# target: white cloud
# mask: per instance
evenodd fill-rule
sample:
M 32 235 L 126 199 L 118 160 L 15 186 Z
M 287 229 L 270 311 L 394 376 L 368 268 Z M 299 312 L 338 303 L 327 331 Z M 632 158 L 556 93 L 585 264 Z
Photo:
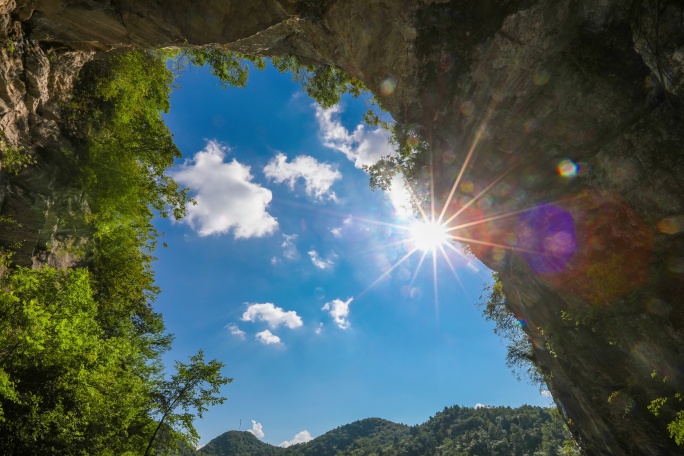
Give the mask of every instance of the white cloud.
M 295 311 L 285 311 L 281 308 L 275 306 L 271 303 L 255 303 L 249 305 L 247 309 L 242 316 L 242 321 L 252 321 L 250 322 L 262 321 L 266 322 L 273 330 L 282 324 L 291 329 L 303 326 L 302 320 Z
M 298 258 L 299 254 L 296 247 L 294 243 L 298 236 L 296 234 L 288 235 L 283 233 L 283 241 L 281 245 L 283 249 L 283 255 L 286 259 L 293 260 Z
M 317 268 L 322 269 L 326 269 L 330 268 L 334 266 L 334 259 L 337 258 L 337 254 L 332 253 L 325 259 L 322 258 L 316 250 L 312 250 L 308 252 L 308 254 L 312 262 Z
M 263 427 L 261 423 L 256 422 L 255 420 L 251 420 L 253 425 L 251 429 L 246 431 L 251 433 L 257 437 L 257 438 L 262 439 L 265 435 L 263 431 Z
M 353 300 L 353 297 L 345 301 L 339 299 L 335 299 L 332 301 L 325 304 L 321 309 L 328 312 L 333 319 L 337 326 L 341 329 L 347 329 L 351 326 L 348 318 L 350 310 L 349 311 L 349 306 Z
M 253 177 L 250 173 L 250 167 L 242 164 L 234 159 L 229 163 L 224 162 L 227 148 L 214 141 L 208 141 L 205 148 L 183 164 L 172 175 L 179 184 L 189 187 L 196 204 L 188 204 L 186 217 L 180 221 L 187 223 L 202 236 L 226 233 L 232 229 L 236 238 L 260 237 L 271 234 L 278 228 L 278 221 L 266 211 L 272 197 L 271 191 L 252 182 Z
M 541 390 L 540 393 L 543 396 L 548 397 L 552 397 L 552 395 L 550 391 L 548 390 Z
M 360 123 L 351 134 L 336 117 L 342 111 L 338 105 L 326 110 L 316 104 L 316 116 L 323 139 L 324 146 L 335 149 L 345 154 L 348 159 L 353 162 L 357 168 L 374 164 L 382 157 L 394 155 L 395 151 L 388 142 L 390 135 L 388 131 L 378 128 L 371 129 Z M 388 195 L 399 217 L 412 215 L 410 194 L 406 189 L 401 175 L 396 175 L 392 178 Z
M 359 124 L 352 134 L 345 128 L 337 118 L 341 110 L 338 105 L 328 109 L 323 109 L 316 104 L 316 116 L 323 138 L 323 144 L 327 147 L 335 149 L 341 152 L 359 168 L 365 165 L 372 165 L 384 156 L 395 154 L 394 151 L 388 143 L 390 132 L 379 128 L 369 129 L 363 124 Z
M 256 333 L 255 339 L 266 345 L 277 344 L 281 344 L 281 340 L 278 336 L 273 334 L 270 330 L 266 330 Z
M 341 238 L 342 236 L 342 232 L 344 228 L 351 224 L 352 220 L 352 216 L 350 215 L 344 219 L 341 226 L 331 228 L 330 231 L 333 235 L 333 236 L 337 238 Z
M 304 443 L 309 441 L 313 439 L 309 432 L 306 430 L 304 430 L 295 435 L 293 439 L 289 441 L 285 441 L 277 446 L 286 448 L 293 445 L 300 443 Z
M 278 264 L 280 260 L 276 257 L 274 257 L 276 256 L 272 257 L 270 261 L 272 265 L 274 265 Z
M 319 163 L 315 158 L 304 155 L 297 156 L 292 162 L 288 163 L 287 158 L 284 154 L 280 153 L 270 161 L 264 169 L 265 175 L 277 183 L 286 182 L 292 191 L 296 182 L 300 178 L 304 180 L 306 194 L 318 200 L 328 199 L 336 200 L 336 195 L 330 189 L 334 182 L 340 179 L 342 175 L 328 163 Z
M 320 335 L 322 332 L 323 323 L 319 323 L 318 328 L 317 326 L 314 330 L 314 332 L 316 335 Z
M 245 332 L 240 329 L 239 328 L 236 324 L 232 323 L 229 324 L 224 327 L 229 330 L 231 334 L 237 336 L 242 339 L 246 338 L 245 337 Z
M 490 408 L 491 406 L 479 403 L 477 403 L 474 407 L 475 409 L 486 408 Z

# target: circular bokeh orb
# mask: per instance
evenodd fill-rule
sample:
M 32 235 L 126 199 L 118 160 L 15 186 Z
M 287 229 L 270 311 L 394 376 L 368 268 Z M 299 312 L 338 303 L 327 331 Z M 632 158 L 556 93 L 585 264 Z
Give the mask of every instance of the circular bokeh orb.
M 577 243 L 573 218 L 570 213 L 556 206 L 549 204 L 545 204 L 521 216 L 518 237 L 518 247 L 523 249 L 523 254 L 528 264 L 533 271 L 543 274 L 552 274 L 560 272 L 565 269 L 567 263 L 572 257 L 577 247 Z

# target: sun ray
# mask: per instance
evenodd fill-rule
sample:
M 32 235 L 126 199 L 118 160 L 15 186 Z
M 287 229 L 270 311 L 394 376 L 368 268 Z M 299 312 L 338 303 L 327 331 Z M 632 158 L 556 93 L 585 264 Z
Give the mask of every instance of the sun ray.
M 404 224 L 392 223 L 388 222 L 384 222 L 371 219 L 357 216 L 353 219 L 363 222 L 375 225 L 384 226 L 386 226 L 403 230 L 408 230 L 409 228 Z
M 415 192 L 411 186 L 407 186 L 407 189 L 413 201 L 415 207 L 417 207 L 419 212 L 422 219 L 422 220 L 427 221 L 428 217 L 421 205 L 419 200 L 415 193 Z
M 445 229 L 446 232 L 450 232 L 465 228 L 476 225 L 486 223 L 492 221 L 498 220 L 504 218 L 510 217 L 533 210 L 535 207 L 528 208 L 519 210 L 497 215 L 479 219 L 475 221 L 465 223 L 451 227 Z
M 435 215 L 435 204 L 434 181 L 434 177 L 433 158 L 432 149 L 430 149 L 430 212 L 430 216 L 429 223 L 435 223 L 434 217 Z M 425 221 L 428 222 L 428 220 Z
M 395 269 L 405 261 L 419 249 L 415 248 L 409 252 L 405 255 L 386 271 L 379 276 L 376 280 L 360 293 L 356 297 L 361 297 L 373 287 L 386 277 Z
M 446 243 L 445 246 L 450 248 L 453 251 L 462 257 L 463 259 L 468 260 L 469 260 L 467 256 L 462 252 L 455 247 L 450 243 Z
M 492 111 L 490 110 L 476 133 L 475 137 L 464 162 L 452 187 L 447 199 L 444 204 L 438 220 L 439 224 L 443 218 L 447 208 L 450 203 L 470 160 L 478 145 Z
M 435 306 L 435 311 L 436 319 L 439 320 L 439 314 L 438 293 L 438 289 L 437 258 L 436 251 L 435 253 L 434 249 L 432 253 L 433 273 L 433 290 Z
M 411 281 L 408 287 L 412 289 L 419 272 L 424 261 L 427 255 L 428 250 L 424 250 L 411 280 Z
M 500 182 L 504 178 L 512 171 L 515 169 L 515 166 L 511 166 L 506 170 L 467 203 L 448 219 L 445 223 L 448 224 L 456 218 L 463 212 L 494 186 Z
M 459 285 L 467 296 L 467 292 L 462 282 L 460 277 L 456 271 L 454 266 L 449 256 L 444 248 L 444 245 L 448 246 L 454 249 L 458 253 L 462 255 L 463 254 L 453 247 L 449 242 L 445 244 L 439 246 L 439 247 L 450 269 L 453 274 Z
M 472 243 L 494 247 L 497 247 L 520 252 L 537 254 L 542 255 L 546 253 L 537 251 L 515 247 L 509 245 L 503 244 L 493 243 L 485 241 L 476 240 L 471 238 L 467 238 L 458 236 L 450 235 L 450 238 L 458 241 L 462 241 L 468 243 Z

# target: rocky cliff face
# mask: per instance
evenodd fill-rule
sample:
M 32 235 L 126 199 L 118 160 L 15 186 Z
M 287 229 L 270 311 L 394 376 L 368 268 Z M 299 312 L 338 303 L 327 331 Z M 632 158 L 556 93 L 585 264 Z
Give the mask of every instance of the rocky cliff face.
M 16 5 L 11 1 L 0 5 L 0 35 L 3 41 L 0 50 L 0 124 L 3 134 L 0 140 L 3 150 L 13 148 L 33 162 L 34 166 L 13 170 L 2 163 L 0 174 L 0 250 L 14 252 L 13 261 L 24 266 L 47 264 L 57 267 L 67 267 L 76 264 L 82 245 L 88 241 L 84 215 L 87 210 L 84 199 L 77 189 L 71 187 L 62 167 L 61 149 L 69 146 L 67 140 L 61 136 L 58 123 L 60 115 L 60 103 L 64 101 L 82 65 L 93 57 L 94 52 L 72 51 L 65 48 L 56 49 L 26 38 L 22 23 L 12 12 Z
M 653 399 L 681 392 L 684 379 L 684 214 L 684 125 L 681 105 L 684 86 L 684 31 L 681 2 L 606 0 L 569 1 L 489 0 L 480 2 L 384 0 L 282 0 L 170 2 L 151 0 L 88 1 L 38 0 L 19 5 L 4 3 L 3 34 L 12 37 L 27 33 L 19 54 L 2 49 L 4 117 L 0 120 L 11 144 L 26 146 L 46 160 L 15 178 L 3 173 L 3 210 L 22 222 L 36 219 L 20 231 L 5 228 L 0 237 L 6 244 L 21 234 L 46 241 L 63 232 L 65 215 L 79 204 L 78 196 L 52 190 L 59 182 L 58 162 L 45 155 L 61 141 L 55 126 L 58 94 L 69 86 L 67 74 L 75 72 L 89 52 L 131 47 L 218 44 L 234 50 L 265 55 L 297 54 L 306 61 L 334 64 L 358 78 L 381 95 L 396 120 L 415 125 L 432 146 L 423 173 L 434 176 L 437 207 L 445 203 L 454 234 L 470 244 L 475 255 L 501 275 L 512 308 L 534 344 L 536 360 L 548 375 L 551 392 L 588 455 L 682 454 L 665 429 L 678 407 L 672 398 L 657 418 L 646 409 Z M 394 91 L 380 91 L 383 81 L 390 81 Z

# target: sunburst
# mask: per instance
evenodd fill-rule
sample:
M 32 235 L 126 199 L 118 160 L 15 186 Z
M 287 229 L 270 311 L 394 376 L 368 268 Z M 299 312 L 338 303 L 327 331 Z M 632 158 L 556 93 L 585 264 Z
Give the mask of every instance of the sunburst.
M 441 250 L 446 243 L 450 242 L 449 226 L 432 218 L 426 221 L 424 220 L 416 220 L 411 222 L 408 228 L 408 242 L 415 246 L 418 251 L 430 252 L 434 255 L 438 249 Z
M 401 265 L 408 262 L 410 258 L 417 254 L 419 258 L 412 275 L 411 287 L 427 257 L 431 256 L 435 306 L 435 311 L 438 312 L 438 259 L 444 261 L 462 289 L 465 289 L 453 260 L 454 256 L 461 257 L 465 264 L 472 265 L 473 259 L 457 246 L 458 242 L 474 245 L 487 246 L 500 249 L 530 252 L 526 249 L 486 239 L 473 238 L 472 231 L 474 227 L 485 235 L 487 223 L 515 216 L 532 209 L 517 210 L 501 214 L 494 214 L 474 219 L 462 220 L 466 211 L 506 178 L 516 167 L 509 166 L 480 191 L 454 211 L 452 204 L 456 193 L 483 135 L 489 115 L 487 115 L 478 130 L 462 164 L 459 172 L 443 205 L 439 211 L 435 211 L 434 184 L 430 170 L 430 193 L 429 210 L 425 204 L 420 203 L 414 192 L 407 186 L 419 215 L 401 224 L 391 224 L 368 220 L 369 222 L 382 225 L 389 225 L 404 233 L 400 242 L 406 247 L 406 254 L 397 260 L 360 294 L 365 293 L 388 276 Z M 450 209 L 454 213 L 447 213 Z

